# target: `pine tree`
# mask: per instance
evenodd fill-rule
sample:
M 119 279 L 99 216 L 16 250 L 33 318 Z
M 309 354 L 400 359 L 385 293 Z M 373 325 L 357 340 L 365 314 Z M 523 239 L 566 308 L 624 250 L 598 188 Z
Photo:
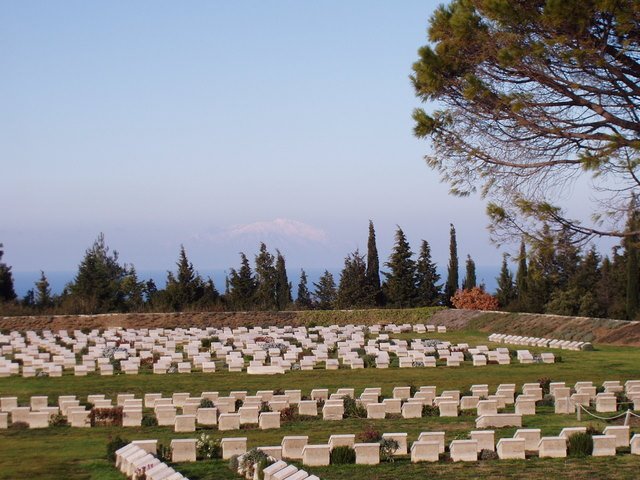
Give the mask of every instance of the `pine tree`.
M 520 309 L 524 307 L 526 298 L 528 270 L 527 263 L 527 254 L 524 240 L 521 240 L 519 256 L 518 257 L 518 267 L 516 275 L 516 288 L 518 301 L 520 305 Z
M 137 311 L 141 310 L 144 303 L 144 295 L 145 283 L 138 280 L 137 273 L 134 266 L 129 267 L 125 266 L 125 270 L 126 272 L 120 286 L 124 301 L 124 309 L 128 311 Z
M 313 284 L 315 289 L 313 294 L 315 298 L 317 307 L 322 310 L 328 310 L 334 308 L 337 298 L 336 285 L 333 276 L 329 271 L 325 270 L 323 274 L 319 279 L 318 283 Z
M 463 290 L 470 290 L 477 286 L 476 271 L 475 263 L 472 259 L 470 255 L 467 255 L 466 266 L 466 272 L 465 277 L 463 280 Z
M 105 243 L 104 236 L 101 232 L 92 247 L 85 251 L 85 255 L 79 266 L 75 279 L 69 287 L 70 295 L 77 303 L 78 308 L 83 312 L 92 313 L 99 313 L 120 311 L 124 304 L 124 296 L 121 290 L 120 285 L 126 274 L 126 269 L 118 263 L 118 252 L 110 253 Z
M 49 282 L 44 272 L 45 271 L 41 271 L 41 275 L 39 280 L 35 284 L 35 303 L 38 307 L 42 309 L 50 307 L 52 305 L 52 301 L 51 290 Z
M 338 307 L 343 309 L 354 308 L 364 308 L 373 305 L 373 293 L 367 281 L 366 274 L 366 264 L 363 256 L 357 250 L 345 257 L 344 266 L 340 278 L 337 294 L 337 303 Z
M 384 298 L 381 287 L 380 274 L 379 260 L 376 242 L 376 237 L 373 222 L 369 219 L 369 230 L 367 248 L 367 265 L 366 274 L 367 282 L 373 293 L 376 305 L 380 306 L 384 304 Z
M 388 261 L 384 265 L 389 268 L 390 272 L 383 272 L 386 278 L 385 285 L 385 296 L 388 300 L 389 305 L 398 308 L 410 307 L 415 305 L 418 293 L 417 288 L 417 283 L 416 266 L 410 246 L 402 229 L 398 226 L 395 236 L 395 243 L 391 254 Z
M 308 284 L 308 280 L 306 272 L 301 268 L 300 280 L 298 285 L 296 302 L 295 303 L 297 309 L 304 310 L 311 309 L 313 305 L 310 292 L 309 292 L 307 284 Z
M 429 243 L 424 239 L 421 244 L 420 253 L 416 265 L 416 275 L 417 293 L 416 304 L 419 306 L 433 306 L 437 305 L 440 299 L 441 291 L 441 285 L 438 284 L 440 276 L 437 272 L 436 264 L 432 262 L 430 247 Z
M 503 259 L 500 274 L 497 280 L 498 287 L 496 294 L 499 303 L 502 308 L 507 308 L 516 297 L 516 289 L 513 280 L 513 276 L 508 267 L 507 258 L 507 254 L 503 254 Z
M 567 288 L 570 280 L 575 274 L 580 263 L 580 255 L 579 250 L 574 244 L 573 239 L 573 235 L 566 226 L 557 235 L 555 250 L 555 259 L 557 278 L 554 284 L 554 288 L 562 290 Z
M 4 254 L 3 248 L 3 244 L 0 242 L 0 302 L 5 301 L 12 301 L 16 299 L 17 295 L 14 288 L 14 282 L 13 277 L 11 271 L 11 267 L 1 262 L 2 258 Z
M 276 250 L 277 255 L 276 256 L 276 302 L 278 310 L 284 310 L 289 307 L 292 303 L 291 284 L 288 280 L 286 269 L 286 265 L 284 256 L 280 252 L 279 250 Z
M 451 299 L 458 289 L 459 285 L 459 271 L 458 273 L 459 263 L 457 253 L 457 244 L 455 227 L 452 223 L 450 226 L 450 255 L 449 259 L 447 280 L 445 285 L 443 303 L 447 306 L 451 306 Z
M 627 237 L 623 241 L 623 245 L 625 249 L 626 269 L 626 318 L 630 320 L 635 320 L 638 313 L 640 302 L 640 293 L 639 250 L 639 246 L 640 238 L 636 235 Z M 627 224 L 627 231 L 637 231 L 640 226 L 640 213 L 637 207 L 637 200 L 634 196 L 630 205 L 629 210 Z
M 274 256 L 269 253 L 265 244 L 261 242 L 259 252 L 255 259 L 256 282 L 257 286 L 255 295 L 256 307 L 260 310 L 275 310 L 278 308 L 276 295 L 277 283 L 277 273 L 274 264 Z
M 239 310 L 250 310 L 255 304 L 256 282 L 247 257 L 244 253 L 240 253 L 241 259 L 241 266 L 239 270 L 231 269 L 228 284 L 228 301 L 232 308 Z

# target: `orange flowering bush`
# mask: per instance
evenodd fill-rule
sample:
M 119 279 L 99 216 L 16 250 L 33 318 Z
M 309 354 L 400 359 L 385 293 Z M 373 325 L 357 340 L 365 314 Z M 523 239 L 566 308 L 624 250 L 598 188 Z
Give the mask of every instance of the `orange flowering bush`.
M 483 288 L 475 287 L 470 290 L 457 290 L 451 300 L 454 307 L 459 309 L 482 310 L 499 310 L 499 305 L 498 300 L 493 296 L 482 289 Z

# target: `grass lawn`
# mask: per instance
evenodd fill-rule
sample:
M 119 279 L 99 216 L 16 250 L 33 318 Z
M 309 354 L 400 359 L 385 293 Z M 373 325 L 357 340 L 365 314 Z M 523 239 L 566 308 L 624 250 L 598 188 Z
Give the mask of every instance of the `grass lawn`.
M 77 378 L 69 374 L 59 378 L 29 378 L 13 377 L 0 379 L 0 396 L 18 396 L 21 403 L 26 403 L 31 395 L 48 395 L 51 402 L 63 394 L 75 394 L 83 401 L 88 394 L 103 393 L 112 398 L 118 393 L 135 393 L 138 398 L 145 393 L 189 392 L 196 395 L 203 391 L 219 391 L 222 395 L 232 390 L 301 389 L 305 395 L 313 388 L 355 387 L 357 395 L 366 387 L 382 387 L 384 395 L 390 395 L 394 386 L 417 385 L 436 385 L 439 389 L 467 389 L 473 384 L 489 384 L 493 389 L 500 383 L 516 383 L 535 382 L 543 376 L 570 384 L 580 380 L 591 380 L 597 383 L 607 380 L 640 379 L 640 349 L 631 347 L 613 347 L 598 345 L 594 352 L 553 351 L 564 360 L 554 366 L 545 364 L 474 367 L 467 365 L 457 368 L 379 369 L 325 371 L 321 370 L 290 372 L 283 376 L 271 377 L 224 372 L 163 375 L 142 374 L 135 376 L 120 375 L 109 377 L 93 375 Z M 195 434 L 177 434 L 169 427 L 120 428 L 106 427 L 82 429 L 61 427 L 39 430 L 0 430 L 0 479 L 122 479 L 120 475 L 105 459 L 105 449 L 109 439 L 119 435 L 130 440 L 152 438 L 168 443 L 171 438 L 193 438 Z M 341 466 L 308 469 L 325 479 L 367 478 L 371 479 L 422 478 L 427 476 L 453 478 L 539 478 L 551 476 L 566 478 L 572 475 L 582 478 L 638 478 L 640 458 L 626 455 L 613 458 L 570 459 L 563 461 L 533 458 L 526 461 L 487 461 L 470 464 L 439 463 L 414 465 L 404 459 L 377 467 Z M 325 443 L 331 434 L 360 432 L 369 423 L 382 432 L 408 432 L 410 444 L 421 431 L 446 430 L 448 440 L 465 436 L 474 426 L 475 415 L 456 418 L 389 419 L 373 421 L 352 419 L 339 422 L 313 420 L 284 424 L 280 430 L 261 431 L 254 429 L 223 433 L 228 437 L 245 435 L 249 440 L 249 447 L 279 444 L 283 435 L 308 435 L 310 443 Z M 523 428 L 541 428 L 544 435 L 556 435 L 562 427 L 579 425 L 574 415 L 554 415 L 551 407 L 541 407 L 537 416 L 523 418 Z M 222 460 L 179 465 L 177 469 L 193 480 L 235 478 Z M 422 338 L 441 338 L 454 342 L 466 342 L 471 345 L 488 344 L 485 333 L 467 331 L 442 334 L 424 334 Z M 495 437 L 512 436 L 514 429 L 499 429 Z M 223 437 L 217 430 L 208 430 L 212 437 Z M 418 334 L 402 334 L 399 338 L 417 338 Z M 590 422 L 583 418 L 582 424 L 605 425 L 599 422 Z

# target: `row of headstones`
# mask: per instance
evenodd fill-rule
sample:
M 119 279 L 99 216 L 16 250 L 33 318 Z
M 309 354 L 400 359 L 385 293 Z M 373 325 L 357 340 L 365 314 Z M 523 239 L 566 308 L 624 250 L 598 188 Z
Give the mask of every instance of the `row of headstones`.
M 302 400 L 302 390 L 287 390 L 277 395 L 272 391 L 259 391 L 251 397 L 245 391 L 232 391 L 228 397 L 220 397 L 218 392 L 205 392 L 194 398 L 188 393 L 175 393 L 170 397 L 164 397 L 159 393 L 146 393 L 143 399 L 136 399 L 134 394 L 117 394 L 116 405 L 123 408 L 123 427 L 140 427 L 144 408 L 152 408 L 160 426 L 173 426 L 177 432 L 195 431 L 196 424 L 213 427 L 217 425 L 220 431 L 240 429 L 243 424 L 257 424 L 262 429 L 280 428 L 280 411 L 292 405 L 297 405 L 299 415 L 318 416 L 318 401 L 323 401 L 322 414 L 324 420 L 342 420 L 344 416 L 344 396 L 355 398 L 355 388 L 342 388 L 330 395 L 328 389 L 313 389 L 309 400 Z M 460 410 L 477 410 L 477 427 L 521 426 L 521 415 L 536 415 L 536 402 L 542 399 L 542 388 L 536 383 L 523 384 L 522 394 L 516 396 L 516 384 L 500 384 L 492 396 L 487 385 L 472 385 L 470 396 L 461 396 L 460 390 L 444 390 L 438 397 L 434 386 L 422 386 L 411 396 L 411 387 L 394 387 L 393 397 L 379 401 L 382 388 L 365 388 L 356 401 L 366 408 L 368 418 L 384 418 L 388 415 L 401 414 L 403 418 L 421 418 L 423 405 L 437 405 L 441 417 L 457 417 Z M 58 396 L 58 406 L 49 406 L 47 396 L 32 396 L 29 406 L 19 407 L 17 397 L 0 397 L 0 428 L 7 428 L 9 412 L 12 422 L 25 422 L 32 428 L 46 428 L 53 414 L 62 413 L 73 427 L 88 427 L 90 411 L 73 395 Z M 550 392 L 554 399 L 555 413 L 574 413 L 577 403 L 587 406 L 594 400 L 597 412 L 616 412 L 617 406 L 616 393 L 624 391 L 633 402 L 640 402 L 640 380 L 628 380 L 623 387 L 619 381 L 603 382 L 604 392 L 598 394 L 592 382 L 577 382 L 574 386 L 575 393 L 563 382 L 550 383 Z M 112 400 L 96 394 L 87 396 L 87 402 L 98 408 L 113 408 Z M 515 403 L 515 413 L 498 413 L 498 410 Z M 200 408 L 203 399 L 211 400 L 214 408 Z M 272 412 L 260 412 L 263 401 L 268 404 Z M 244 404 L 236 411 L 236 400 L 241 400 Z M 182 408 L 182 415 L 177 415 L 177 408 Z
M 541 436 L 541 429 L 517 429 L 512 438 L 501 438 L 496 443 L 494 430 L 483 430 L 471 431 L 467 440 L 455 439 L 449 443 L 448 450 L 452 461 L 476 461 L 483 450 L 497 452 L 499 459 L 525 459 L 526 453 L 536 454 L 541 458 L 562 458 L 567 456 L 567 441 L 573 434 L 586 433 L 586 427 L 563 428 L 557 436 Z M 357 443 L 355 434 L 330 435 L 327 444 L 308 444 L 308 436 L 284 436 L 280 445 L 257 447 L 276 462 L 264 470 L 264 478 L 288 478 L 282 474 L 291 475 L 299 470 L 287 466 L 286 460 L 300 461 L 305 467 L 330 466 L 331 451 L 337 447 L 348 447 L 355 450 L 355 464 L 374 465 L 380 463 L 380 442 Z M 412 463 L 427 462 L 437 462 L 445 452 L 445 432 L 422 432 L 409 448 L 407 433 L 384 433 L 381 439 L 395 441 L 398 447 L 392 455 L 397 456 L 410 455 Z M 635 434 L 630 440 L 630 428 L 626 426 L 610 426 L 605 428 L 602 435 L 593 435 L 593 456 L 615 456 L 619 448 L 631 448 L 631 454 L 640 456 L 640 434 Z M 171 445 L 171 462 L 195 462 L 197 457 L 196 439 L 173 439 Z M 242 456 L 247 453 L 247 437 L 235 438 L 225 438 L 221 439 L 222 459 L 238 456 L 241 464 Z M 147 441 L 147 451 L 155 452 L 157 440 Z M 115 454 L 127 457 L 126 447 Z M 272 476 L 281 471 L 281 475 Z
M 141 440 L 139 441 L 134 441 L 119 449 L 115 453 L 115 466 L 119 471 L 132 480 L 136 480 L 144 478 L 146 480 L 189 480 L 171 467 L 162 462 L 156 457 L 157 451 L 157 440 Z
M 234 330 L 210 328 L 168 331 L 164 329 L 144 330 L 109 329 L 101 337 L 98 330 L 94 330 L 88 336 L 76 330 L 74 338 L 69 337 L 66 331 L 60 331 L 58 337 L 46 330 L 41 338 L 34 332 L 27 332 L 28 345 L 18 332 L 0 336 L 0 347 L 3 355 L 0 359 L 0 377 L 20 373 L 20 365 L 3 357 L 16 351 L 14 358 L 22 361 L 22 372 L 25 377 L 35 376 L 40 369 L 51 376 L 60 376 L 63 368 L 73 368 L 76 375 L 83 376 L 98 369 L 102 375 L 113 375 L 111 360 L 120 361 L 122 370 L 131 374 L 138 373 L 141 361 L 152 358 L 154 353 L 160 354 L 161 358 L 153 364 L 154 373 L 166 373 L 174 363 L 178 373 L 189 373 L 194 368 L 206 371 L 216 371 L 210 352 L 201 352 L 202 340 L 214 336 L 221 336 L 221 341 L 212 343 L 212 349 L 218 358 L 223 358 L 231 371 L 243 370 L 244 364 L 243 355 L 255 356 L 253 361 L 262 366 L 267 358 L 286 368 L 297 361 L 302 349 L 276 337 L 291 335 L 305 348 L 319 348 L 316 361 L 322 361 L 327 358 L 327 347 L 343 340 L 349 340 L 355 335 L 358 348 L 363 345 L 365 326 L 317 327 L 312 334 L 304 327 L 286 327 L 254 328 L 250 330 L 243 327 Z M 374 332 L 433 331 L 446 332 L 446 327 L 420 324 L 398 326 L 374 326 L 369 329 Z M 280 348 L 270 348 L 265 351 L 264 346 L 251 343 L 251 339 L 273 333 L 277 334 L 272 343 L 288 347 L 283 357 Z M 75 355 L 80 353 L 86 347 L 89 353 L 82 355 L 82 364 L 76 364 Z M 73 347 L 69 349 L 57 344 L 56 339 Z M 323 344 L 315 344 L 321 333 L 325 340 Z M 176 352 L 175 347 L 184 345 L 184 352 Z M 310 357 L 304 363 L 308 363 L 314 359 Z M 108 349 L 110 356 L 104 357 Z M 226 344 L 231 339 L 232 345 Z M 189 361 L 185 362 L 185 354 Z
M 539 347 L 578 351 L 592 348 L 592 344 L 588 342 L 551 339 L 539 337 L 524 336 L 494 333 L 488 336 L 490 342 Z

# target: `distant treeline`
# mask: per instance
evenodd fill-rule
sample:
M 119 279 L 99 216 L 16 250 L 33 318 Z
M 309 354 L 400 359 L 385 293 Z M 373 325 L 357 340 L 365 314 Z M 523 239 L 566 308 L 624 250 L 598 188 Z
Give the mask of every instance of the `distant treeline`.
M 488 296 L 483 285 L 477 285 L 475 263 L 469 255 L 466 259 L 464 279 L 460 280 L 455 226 L 450 227 L 450 253 L 446 279 L 443 283 L 432 259 L 429 242 L 422 240 L 416 256 L 402 229 L 397 227 L 394 246 L 381 270 L 374 226 L 370 221 L 366 254 L 355 251 L 346 256 L 339 280 L 326 270 L 316 283 L 309 285 L 306 273 L 302 269 L 294 300 L 292 283 L 288 280 L 285 258 L 278 249 L 273 255 L 262 242 L 252 263 L 246 253 L 240 253 L 240 266 L 229 270 L 222 293 L 210 278 L 203 278 L 189 261 L 184 246 L 180 248 L 175 271 L 167 272 L 166 287 L 160 290 L 153 280 L 139 281 L 134 265 L 120 264 L 117 252 L 110 252 L 102 233 L 85 253 L 74 278 L 59 295 L 52 295 L 45 272 L 22 299 L 18 299 L 14 289 L 11 267 L 1 262 L 3 253 L 0 243 L 0 315 L 77 314 L 124 312 L 220 311 L 394 308 L 452 305 L 452 298 Z M 640 292 L 640 275 L 638 267 L 638 247 L 634 238 L 627 239 L 603 259 L 593 246 L 586 249 L 575 244 L 568 228 L 555 232 L 546 227 L 539 238 L 522 242 L 519 253 L 514 259 L 517 264 L 515 279 L 508 266 L 509 256 L 504 255 L 495 298 L 485 304 L 513 311 L 630 319 L 636 319 Z

